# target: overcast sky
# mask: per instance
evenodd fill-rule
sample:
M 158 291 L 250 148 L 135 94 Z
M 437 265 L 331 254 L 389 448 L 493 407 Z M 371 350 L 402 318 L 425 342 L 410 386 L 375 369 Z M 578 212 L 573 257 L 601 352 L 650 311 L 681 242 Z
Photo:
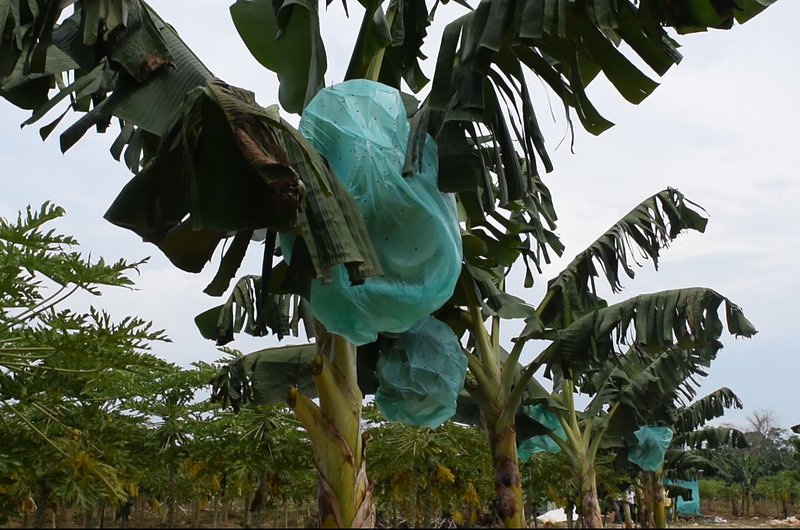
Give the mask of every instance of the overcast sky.
M 737 422 L 756 409 L 774 409 L 784 427 L 800 423 L 800 367 L 794 335 L 793 300 L 800 292 L 796 266 L 800 256 L 800 184 L 797 124 L 800 120 L 800 77 L 795 66 L 798 49 L 795 24 L 800 18 L 800 1 L 782 0 L 743 27 L 680 37 L 684 61 L 661 78 L 662 85 L 638 107 L 626 103 L 601 75 L 590 87 L 589 95 L 602 114 L 618 125 L 596 138 L 577 128 L 574 153 L 570 153 L 568 140 L 556 149 L 566 129 L 559 107 L 554 108 L 557 120 L 551 120 L 545 91 L 536 79 L 530 84 L 556 170 L 544 178 L 552 192 L 559 219 L 558 232 L 567 248 L 565 258 L 547 267 L 533 289 L 523 291 L 521 275 L 510 290 L 534 303 L 541 299 L 544 286 L 570 259 L 643 199 L 670 185 L 707 209 L 711 219 L 706 234 L 685 234 L 664 254 L 659 273 L 646 261 L 621 296 L 609 297 L 612 302 L 641 293 L 681 287 L 711 286 L 740 305 L 760 332 L 751 340 L 722 337 L 725 346 L 704 384 L 701 394 L 728 385 L 744 400 L 745 410 L 730 412 L 724 419 Z M 131 313 L 153 321 L 173 339 L 172 344 L 154 344 L 154 353 L 185 366 L 196 360 L 214 361 L 219 355 L 212 342 L 201 339 L 193 324 L 194 315 L 220 302 L 201 293 L 215 272 L 219 257 L 199 276 L 176 270 L 153 246 L 144 243 L 132 233 L 106 223 L 101 217 L 131 175 L 123 165 L 114 161 L 107 151 L 116 135 L 89 134 L 63 157 L 56 139 L 64 124 L 43 145 L 36 126 L 18 129 L 29 113 L 0 102 L 0 215 L 8 218 L 24 207 L 52 200 L 68 211 L 57 227 L 81 241 L 83 251 L 108 259 L 153 257 L 137 279 L 138 291 L 108 290 L 102 299 L 76 298 L 73 304 L 80 309 L 93 302 L 119 319 Z M 277 101 L 277 79 L 252 58 L 233 28 L 226 2 L 155 0 L 149 2 L 220 79 L 254 91 L 264 107 Z M 337 1 L 321 16 L 329 63 L 326 84 L 341 81 L 361 18 L 357 2 L 349 2 L 352 18 L 347 21 Z M 246 352 L 275 344 L 273 339 L 239 338 L 230 345 Z M 258 273 L 260 252 L 253 247 L 240 273 Z M 442 24 L 431 27 L 427 55 L 435 59 Z M 461 9 L 453 2 L 439 8 L 438 17 L 459 15 Z M 541 345 L 532 345 L 525 355 L 533 358 Z M 432 58 L 422 66 L 430 76 L 434 66 Z M 510 337 L 517 328 L 510 324 L 503 334 Z

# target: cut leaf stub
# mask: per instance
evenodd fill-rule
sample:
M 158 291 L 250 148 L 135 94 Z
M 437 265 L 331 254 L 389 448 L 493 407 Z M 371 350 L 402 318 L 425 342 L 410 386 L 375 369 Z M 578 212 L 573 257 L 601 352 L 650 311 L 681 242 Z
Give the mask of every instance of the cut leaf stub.
M 359 345 L 375 341 L 379 332 L 403 333 L 418 321 L 441 307 L 452 295 L 461 269 L 462 255 L 461 239 L 454 196 L 439 191 L 437 183 L 437 150 L 433 140 L 428 136 L 424 151 L 421 170 L 404 177 L 402 173 L 409 134 L 409 127 L 402 98 L 397 90 L 372 81 L 355 80 L 323 89 L 305 109 L 298 129 L 327 160 L 339 179 L 358 205 L 363 222 L 383 271 L 383 276 L 367 278 L 363 285 L 351 285 L 345 268 L 341 265 L 331 268 L 332 282 L 314 281 L 311 286 L 310 307 L 314 315 L 329 331 Z M 284 255 L 291 260 L 291 238 L 283 236 L 281 240 Z

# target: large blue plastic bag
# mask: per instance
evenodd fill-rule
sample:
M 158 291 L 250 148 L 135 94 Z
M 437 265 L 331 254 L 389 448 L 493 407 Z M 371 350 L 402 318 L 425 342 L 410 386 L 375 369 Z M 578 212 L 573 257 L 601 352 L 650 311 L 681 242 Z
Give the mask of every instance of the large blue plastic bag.
M 666 451 L 673 437 L 673 432 L 667 427 L 661 427 L 645 426 L 634 432 L 634 434 L 639 442 L 628 450 L 628 460 L 642 468 L 645 471 L 655 471 L 660 467 L 663 462 Z
M 560 448 L 556 442 L 548 435 L 542 435 L 529 438 L 520 443 L 517 448 L 518 460 L 521 462 L 527 461 L 531 454 L 541 452 L 545 452 L 556 453 L 560 452 Z M 563 440 L 567 438 L 564 430 L 556 416 L 541 405 L 536 405 L 532 406 L 528 405 L 523 407 L 523 412 L 528 416 L 553 431 L 557 437 Z
M 683 496 L 679 496 L 675 499 L 677 515 L 690 516 L 700 516 L 700 505 L 699 484 L 697 479 L 690 481 L 664 479 L 664 485 L 668 487 L 669 484 L 674 484 L 691 490 L 692 494 L 692 500 L 685 500 Z
M 351 286 L 344 265 L 338 265 L 331 270 L 334 282 L 323 285 L 318 279 L 312 283 L 310 305 L 313 314 L 330 332 L 340 335 L 357 345 L 373 342 L 379 332 L 403 333 L 423 317 L 440 308 L 452 295 L 461 269 L 462 255 L 460 232 L 454 195 L 440 193 L 437 184 L 438 157 L 435 143 L 429 135 L 424 147 L 422 171 L 403 177 L 402 172 L 410 129 L 400 94 L 395 89 L 368 80 L 353 80 L 321 90 L 304 110 L 298 129 L 329 162 L 336 174 L 359 205 L 364 222 L 384 273 L 382 277 L 368 278 L 362 286 Z M 283 253 L 290 259 L 291 238 L 281 237 Z
M 457 397 L 464 385 L 468 360 L 462 351 L 460 342 L 449 326 L 431 316 L 426 316 L 401 335 L 394 347 L 380 350 L 375 373 L 380 385 L 375 395 L 376 403 L 386 419 L 412 425 L 436 428 L 455 414 Z

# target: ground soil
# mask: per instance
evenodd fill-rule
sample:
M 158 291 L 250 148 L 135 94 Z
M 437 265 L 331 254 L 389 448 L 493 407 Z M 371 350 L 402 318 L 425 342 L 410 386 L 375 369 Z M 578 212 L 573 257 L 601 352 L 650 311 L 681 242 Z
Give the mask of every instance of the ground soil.
M 774 517 L 763 517 L 755 518 L 733 517 L 729 514 L 704 511 L 703 516 L 696 518 L 680 519 L 669 524 L 671 528 L 793 528 L 800 530 L 800 524 L 789 524 Z M 315 512 L 309 515 L 308 510 L 290 511 L 287 519 L 289 528 L 315 528 L 317 524 Z M 145 513 L 140 517 L 142 524 L 140 528 L 167 528 L 163 521 L 163 514 L 158 514 L 145 507 Z M 266 523 L 259 528 L 284 528 L 284 518 L 283 509 L 277 514 L 271 513 L 267 514 Z M 245 528 L 243 516 L 237 513 L 229 513 L 227 524 L 219 522 L 216 528 Z M 200 528 L 214 528 L 214 514 L 211 510 L 201 512 L 200 521 Z M 190 515 L 178 510 L 176 516 L 178 528 L 192 528 Z M 102 528 L 120 528 L 119 521 L 115 521 L 113 512 L 104 518 Z M 75 516 L 68 526 L 60 526 L 64 528 L 81 528 L 82 517 Z M 22 528 L 22 519 L 16 519 L 1 527 L 8 528 Z M 441 528 L 456 528 L 451 520 L 435 525 Z M 550 525 L 545 526 L 540 524 L 538 528 L 566 528 L 566 524 Z M 127 528 L 137 528 L 134 516 L 128 522 Z M 606 528 L 624 528 L 622 524 L 607 524 Z M 388 527 L 385 521 L 379 521 L 377 526 L 384 528 Z M 715 516 L 727 520 L 724 522 L 715 522 Z M 474 528 L 491 527 L 488 523 L 487 525 L 475 525 Z M 33 516 L 29 521 L 33 523 Z

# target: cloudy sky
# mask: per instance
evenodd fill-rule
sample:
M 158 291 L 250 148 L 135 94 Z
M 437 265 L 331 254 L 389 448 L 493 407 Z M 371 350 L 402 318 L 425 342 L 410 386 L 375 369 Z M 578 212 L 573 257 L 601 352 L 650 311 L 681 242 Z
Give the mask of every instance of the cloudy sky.
M 800 292 L 796 263 L 800 260 L 800 153 L 796 125 L 800 120 L 800 75 L 794 67 L 798 49 L 794 26 L 800 18 L 800 1 L 782 0 L 741 28 L 680 37 L 684 61 L 666 74 L 656 92 L 638 107 L 626 103 L 601 75 L 588 91 L 600 113 L 618 125 L 598 138 L 577 130 L 573 154 L 567 140 L 556 149 L 566 129 L 558 107 L 552 121 L 543 87 L 535 102 L 556 170 L 546 177 L 560 218 L 558 231 L 567 248 L 564 259 L 547 267 L 533 289 L 522 290 L 520 275 L 513 291 L 533 303 L 541 299 L 544 284 L 575 255 L 644 198 L 670 185 L 707 209 L 711 218 L 706 234 L 685 234 L 664 255 L 658 273 L 646 262 L 619 298 L 671 288 L 698 286 L 712 287 L 738 303 L 760 331 L 752 340 L 724 338 L 725 346 L 703 386 L 705 393 L 727 385 L 744 400 L 745 410 L 731 412 L 725 419 L 740 422 L 755 409 L 774 409 L 784 427 L 800 423 L 800 366 L 793 331 L 793 301 Z M 76 298 L 73 305 L 85 308 L 89 303 L 102 306 L 118 318 L 134 313 L 165 329 L 174 342 L 154 345 L 153 350 L 168 360 L 187 366 L 195 360 L 212 361 L 220 357 L 213 344 L 201 338 L 194 327 L 193 316 L 219 302 L 201 293 L 214 274 L 219 257 L 199 276 L 181 272 L 135 235 L 106 223 L 101 217 L 131 174 L 107 152 L 115 136 L 90 134 L 64 156 L 59 153 L 56 133 L 43 145 L 36 127 L 18 129 L 28 114 L 4 102 L 0 106 L 0 216 L 9 217 L 29 204 L 37 206 L 48 199 L 66 208 L 68 216 L 57 223 L 60 231 L 76 236 L 85 252 L 110 259 L 152 257 L 137 279 L 137 292 L 108 290 L 102 299 Z M 228 83 L 255 91 L 262 106 L 277 102 L 277 78 L 254 61 L 233 28 L 226 2 L 203 0 L 184 2 L 153 0 L 149 3 L 167 20 L 216 75 Z M 329 60 L 327 84 L 341 81 L 361 17 L 356 2 L 350 2 L 352 20 L 345 19 L 338 1 L 321 17 Z M 230 345 L 247 352 L 273 344 L 273 340 L 242 337 Z M 428 55 L 434 58 L 442 23 L 430 29 Z M 247 273 L 261 270 L 255 247 L 240 272 Z M 440 19 L 462 13 L 452 2 L 439 10 Z M 509 325 L 504 335 L 513 336 L 516 327 Z M 538 346 L 531 346 L 526 356 L 535 356 Z M 422 66 L 431 75 L 433 60 Z M 530 85 L 534 91 L 542 85 L 534 79 Z

